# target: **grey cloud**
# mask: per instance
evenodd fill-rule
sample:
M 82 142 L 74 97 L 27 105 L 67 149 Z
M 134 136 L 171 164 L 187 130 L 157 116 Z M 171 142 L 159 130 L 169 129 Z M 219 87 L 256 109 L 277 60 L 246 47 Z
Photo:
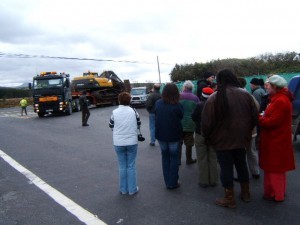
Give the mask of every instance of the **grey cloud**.
M 152 41 L 148 41 L 144 42 L 141 44 L 141 48 L 146 51 L 156 52 L 157 53 L 166 52 L 170 50 L 171 48 L 161 43 L 159 39 L 155 39 Z
M 31 82 L 33 76 L 43 71 L 50 71 L 63 72 L 70 73 L 71 77 L 80 76 L 84 72 L 88 71 L 88 70 L 92 71 L 101 72 L 106 69 L 110 69 L 115 71 L 120 74 L 120 73 L 124 74 L 124 79 L 130 78 L 127 73 L 122 73 L 126 65 L 116 63 L 112 63 L 89 61 L 65 60 L 54 59 L 50 59 L 28 58 L 27 59 L 21 58 L 10 58 L 0 57 L 0 86 L 9 86 L 10 84 Z
M 132 58 L 133 55 L 137 55 L 135 46 L 130 46 L 131 44 L 141 46 L 141 51 L 150 51 L 159 52 L 168 50 L 162 44 L 158 45 L 154 40 L 143 38 L 153 33 L 163 33 L 170 29 L 170 20 L 162 20 L 159 16 L 151 15 L 140 18 L 119 21 L 117 24 L 112 24 L 102 30 L 77 30 L 79 31 L 66 30 L 63 32 L 57 32 L 60 28 L 55 31 L 51 28 L 47 29 L 44 26 L 36 24 L 28 24 L 23 14 L 16 10 L 10 10 L 6 8 L 0 2 L 0 43 L 8 49 L 13 49 L 11 53 L 20 53 L 32 55 L 62 56 L 71 57 L 80 57 L 103 59 L 112 59 L 141 60 L 138 58 Z M 109 69 L 114 70 L 122 79 L 139 80 L 144 80 L 145 74 L 149 74 L 153 73 L 156 78 L 157 69 L 157 65 L 115 63 L 87 61 L 44 59 L 35 58 L 25 59 L 0 57 L 0 85 L 7 85 L 15 83 L 26 83 L 31 81 L 33 76 L 42 71 L 53 71 L 70 73 L 72 77 L 77 76 L 88 70 L 99 72 Z M 85 44 L 87 45 L 87 50 L 84 49 Z M 155 56 L 153 60 L 155 63 Z
M 130 33 L 137 34 L 143 34 L 164 33 L 174 29 L 174 21 L 175 15 L 170 14 L 168 15 L 160 13 L 161 14 L 152 13 L 145 15 L 142 17 L 138 17 L 129 19 L 125 19 L 120 22 L 116 24 L 116 29 L 120 32 Z
M 91 34 L 67 33 L 60 34 L 50 33 L 46 33 L 36 39 L 35 44 L 35 48 L 40 52 L 41 52 L 45 55 L 52 53 L 52 56 L 57 56 L 56 54 L 60 54 L 59 56 L 80 57 L 86 57 L 90 58 L 99 57 L 103 58 L 104 57 L 110 58 L 121 57 L 129 53 L 127 49 L 117 42 L 112 40 L 105 40 L 101 38 L 92 36 Z M 97 54 L 95 55 L 77 55 L 79 54 L 74 55 L 75 48 L 82 44 L 87 44 L 91 46 L 92 50 L 91 54 Z
M 121 57 L 129 54 L 128 50 L 116 40 L 111 40 L 104 36 L 94 35 L 94 32 L 57 32 L 49 30 L 45 30 L 41 27 L 39 27 L 34 24 L 27 24 L 23 16 L 15 11 L 9 10 L 4 7 L 0 7 L 0 42 L 15 45 L 17 50 L 19 45 L 20 45 L 19 49 L 28 49 L 28 51 L 21 53 L 30 54 L 41 54 L 46 55 L 51 53 L 51 52 L 72 55 L 73 49 L 77 45 L 87 43 L 91 45 L 97 54 L 98 57 Z M 80 57 L 79 55 L 73 56 L 74 57 Z M 18 51 L 13 53 L 19 53 Z M 92 58 L 95 56 L 89 56 Z
M 32 40 L 32 38 L 39 35 L 40 31 L 38 28 L 33 25 L 27 24 L 23 21 L 25 21 L 23 17 L 15 12 L 7 10 L 5 7 L 0 7 L 0 40 L 1 42 L 10 43 L 23 43 L 23 42 Z

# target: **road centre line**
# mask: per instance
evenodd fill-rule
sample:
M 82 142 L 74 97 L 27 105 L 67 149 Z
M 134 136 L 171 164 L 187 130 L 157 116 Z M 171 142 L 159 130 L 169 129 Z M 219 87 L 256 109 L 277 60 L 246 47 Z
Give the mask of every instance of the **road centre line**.
M 56 202 L 84 223 L 88 225 L 106 225 L 106 224 L 94 215 L 76 203 L 48 184 L 33 173 L 24 167 L 0 149 L 0 157 L 5 161 L 11 166 L 25 176 L 29 181 L 35 185 L 49 196 Z

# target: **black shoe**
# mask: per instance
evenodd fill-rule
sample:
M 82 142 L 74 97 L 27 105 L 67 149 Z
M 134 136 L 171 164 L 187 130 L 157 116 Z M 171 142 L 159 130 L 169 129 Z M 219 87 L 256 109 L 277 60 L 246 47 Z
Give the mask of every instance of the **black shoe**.
M 89 124 L 84 124 L 81 126 L 89 126 Z
M 198 183 L 199 187 L 204 188 L 210 187 L 208 186 L 210 185 L 206 184 L 199 183 L 199 185 Z
M 179 188 L 181 185 L 182 184 L 178 181 L 176 186 L 172 187 L 167 187 L 167 189 L 172 190 Z
M 150 143 L 149 145 L 153 147 L 155 146 L 155 143 Z
M 195 159 L 190 159 L 192 160 L 187 160 L 186 163 L 188 165 L 196 163 L 198 161 Z
M 252 175 L 253 179 L 260 179 L 260 175 L 259 174 L 256 174 Z
M 263 195 L 263 200 L 268 201 L 275 201 L 275 198 L 270 196 L 267 196 Z

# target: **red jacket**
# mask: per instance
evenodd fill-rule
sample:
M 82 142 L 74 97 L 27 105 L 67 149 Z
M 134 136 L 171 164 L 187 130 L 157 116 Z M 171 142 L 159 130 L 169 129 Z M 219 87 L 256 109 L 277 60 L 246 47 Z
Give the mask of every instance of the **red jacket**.
M 259 116 L 259 123 L 261 127 L 260 140 L 260 160 L 260 166 L 264 171 L 272 173 L 280 173 L 295 169 L 295 162 L 292 141 L 292 105 L 291 103 L 293 99 L 292 94 L 285 88 L 270 97 L 270 102 L 266 109 L 264 116 Z

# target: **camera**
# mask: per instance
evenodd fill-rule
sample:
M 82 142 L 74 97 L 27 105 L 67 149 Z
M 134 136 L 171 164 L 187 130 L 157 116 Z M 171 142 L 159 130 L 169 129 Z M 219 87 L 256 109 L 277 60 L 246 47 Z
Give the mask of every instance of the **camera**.
M 143 134 L 138 134 L 138 141 L 141 142 L 145 141 L 145 138 L 141 135 Z

